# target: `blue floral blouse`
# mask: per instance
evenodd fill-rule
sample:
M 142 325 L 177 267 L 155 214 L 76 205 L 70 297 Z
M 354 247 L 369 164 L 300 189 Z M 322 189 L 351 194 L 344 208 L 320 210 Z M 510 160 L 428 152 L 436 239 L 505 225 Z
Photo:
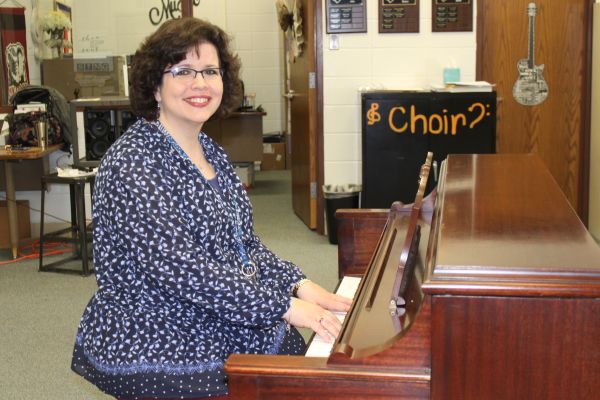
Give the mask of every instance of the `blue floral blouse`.
M 98 289 L 85 310 L 77 333 L 72 368 L 107 393 L 121 397 L 190 397 L 224 393 L 226 389 L 223 373 L 223 362 L 232 353 L 277 353 L 286 333 L 286 324 L 281 317 L 290 306 L 290 289 L 304 276 L 296 265 L 280 259 L 264 246 L 254 233 L 251 204 L 223 149 L 202 132 L 199 137 L 206 158 L 214 167 L 222 194 L 212 187 L 187 156 L 181 153 L 160 122 L 140 119 L 111 146 L 101 162 L 95 182 L 93 203 L 94 259 Z M 257 280 L 249 280 L 241 274 L 242 257 L 234 235 L 236 224 L 241 224 L 243 245 L 248 255 L 258 266 Z

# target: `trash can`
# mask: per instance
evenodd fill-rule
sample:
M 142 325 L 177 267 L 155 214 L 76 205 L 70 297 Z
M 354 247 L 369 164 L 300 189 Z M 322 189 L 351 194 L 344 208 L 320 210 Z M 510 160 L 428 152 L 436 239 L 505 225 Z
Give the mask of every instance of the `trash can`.
M 326 216 L 326 225 L 330 244 L 338 244 L 337 233 L 337 221 L 335 217 L 335 213 L 338 209 L 342 209 L 346 208 L 350 209 L 355 208 L 359 208 L 359 197 L 361 189 L 361 185 L 349 184 L 351 185 L 325 185 L 322 187 L 326 204 L 325 208 Z

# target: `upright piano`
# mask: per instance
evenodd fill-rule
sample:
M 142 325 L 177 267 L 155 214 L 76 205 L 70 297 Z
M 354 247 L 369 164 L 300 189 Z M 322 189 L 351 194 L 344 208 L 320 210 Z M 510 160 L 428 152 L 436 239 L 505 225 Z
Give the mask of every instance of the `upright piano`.
M 340 334 L 329 355 L 321 357 L 255 355 L 232 355 L 225 364 L 231 399 L 528 399 L 590 399 L 600 397 L 600 249 L 578 217 L 539 157 L 532 154 L 496 154 L 492 155 L 450 155 L 442 165 L 435 194 L 424 199 L 418 195 L 413 205 L 394 204 L 390 210 L 338 210 L 339 276 L 362 276 L 361 282 Z M 427 162 L 421 172 L 421 187 L 428 172 Z

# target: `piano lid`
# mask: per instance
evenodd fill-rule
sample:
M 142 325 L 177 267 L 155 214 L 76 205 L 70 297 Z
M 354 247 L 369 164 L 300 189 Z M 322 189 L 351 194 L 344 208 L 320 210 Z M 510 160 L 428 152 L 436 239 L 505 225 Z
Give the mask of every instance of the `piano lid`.
M 569 292 L 578 296 L 600 296 L 600 249 L 574 211 L 539 157 L 533 154 L 498 154 L 494 155 L 449 155 L 442 168 L 430 241 L 430 266 L 431 274 L 423 289 L 430 293 L 456 293 L 484 294 L 547 295 Z

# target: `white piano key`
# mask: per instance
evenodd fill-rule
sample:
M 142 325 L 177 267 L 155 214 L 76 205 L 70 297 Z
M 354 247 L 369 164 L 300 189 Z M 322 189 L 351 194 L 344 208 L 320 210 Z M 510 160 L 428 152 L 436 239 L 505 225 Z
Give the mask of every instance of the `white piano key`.
M 310 357 L 328 357 L 330 354 L 333 346 L 333 342 L 327 342 L 318 335 L 314 335 L 310 345 L 306 351 L 305 356 Z M 345 276 L 340 283 L 335 293 L 345 297 L 353 298 L 358 288 L 361 278 L 359 277 Z M 344 321 L 346 314 L 345 312 L 334 312 L 334 313 L 342 323 Z

